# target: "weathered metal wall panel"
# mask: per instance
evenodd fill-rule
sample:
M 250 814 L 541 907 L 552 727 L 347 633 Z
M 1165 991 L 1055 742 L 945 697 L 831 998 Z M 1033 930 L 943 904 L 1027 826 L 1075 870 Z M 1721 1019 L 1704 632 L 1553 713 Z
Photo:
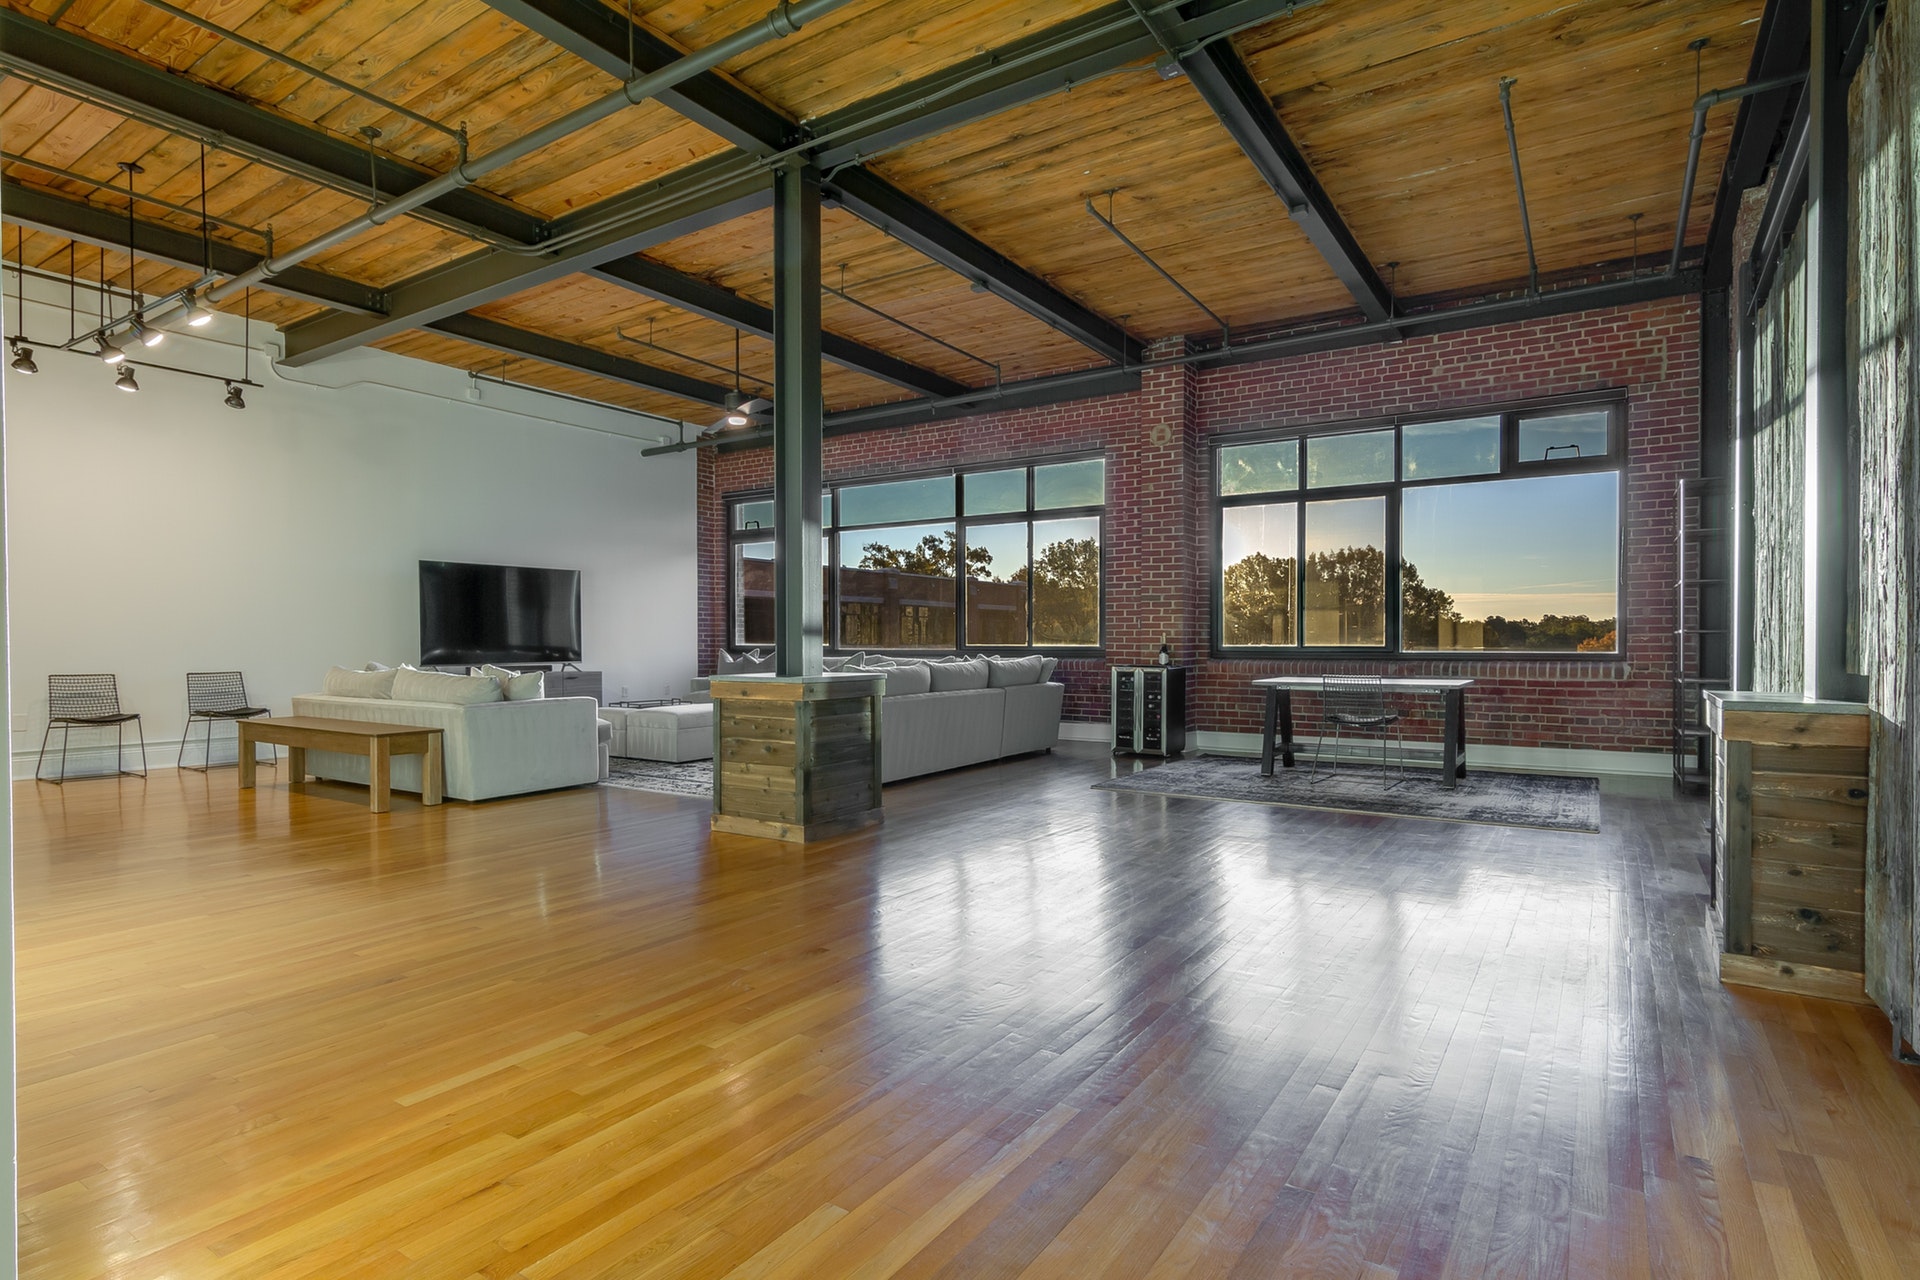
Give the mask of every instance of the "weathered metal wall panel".
M 1916 208 L 1920 208 L 1920 17 L 1915 0 L 1894 0 L 1852 90 L 1849 106 L 1853 187 L 1852 337 L 1856 358 L 1861 532 L 1860 593 L 1860 661 L 1869 678 L 1874 717 L 1872 805 L 1867 878 L 1866 960 L 1868 990 L 1909 1040 L 1920 1026 L 1920 984 L 1916 975 L 1915 860 L 1920 847 L 1920 740 L 1914 731 L 1920 708 L 1920 504 L 1920 383 L 1914 374 L 1915 300 L 1920 284 Z

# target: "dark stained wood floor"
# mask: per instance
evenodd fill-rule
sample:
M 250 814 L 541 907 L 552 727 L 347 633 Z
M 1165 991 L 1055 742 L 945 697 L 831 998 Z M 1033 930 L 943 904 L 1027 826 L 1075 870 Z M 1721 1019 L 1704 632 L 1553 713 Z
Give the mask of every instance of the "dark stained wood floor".
M 259 792 L 238 798 L 233 770 L 16 788 L 22 1273 L 34 1277 L 1363 1277 L 1920 1276 L 1920 1080 L 1888 1059 L 1886 1024 L 1875 1011 L 1718 987 L 1703 927 L 1699 804 L 1608 794 L 1600 837 L 1093 792 L 1105 756 L 1078 748 L 888 788 L 884 829 L 802 852 L 706 832 L 702 804 L 611 788 L 367 815 L 363 792 L 316 785 L 295 796 L 263 770 Z

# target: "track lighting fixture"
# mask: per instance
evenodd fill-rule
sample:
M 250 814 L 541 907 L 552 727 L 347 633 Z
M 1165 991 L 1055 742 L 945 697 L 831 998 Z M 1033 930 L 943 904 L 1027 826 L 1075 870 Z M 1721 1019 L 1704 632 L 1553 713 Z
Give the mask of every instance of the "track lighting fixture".
M 185 311 L 186 322 L 190 327 L 200 328 L 204 327 L 211 322 L 213 316 L 211 311 L 200 304 L 198 300 L 189 295 Z
M 145 346 L 150 348 L 159 346 L 167 335 L 161 330 L 146 324 L 137 313 L 131 321 L 130 333 Z
M 742 427 L 749 424 L 749 419 L 743 408 L 747 400 L 741 391 L 735 389 L 724 395 L 723 406 L 725 411 L 724 422 L 729 427 Z
M 122 364 L 115 383 L 117 389 L 131 393 L 139 392 L 140 388 L 135 377 L 134 366 Z
M 16 339 L 8 343 L 14 355 L 9 366 L 15 372 L 28 375 L 39 373 L 37 364 L 34 359 L 32 349 Z
M 243 410 L 247 407 L 244 400 L 241 387 L 229 381 L 227 385 L 227 393 L 224 400 L 225 406 L 238 410 Z
M 97 353 L 100 359 L 109 365 L 118 364 L 125 360 L 125 352 L 115 343 L 110 336 L 103 334 L 99 340 L 99 347 Z

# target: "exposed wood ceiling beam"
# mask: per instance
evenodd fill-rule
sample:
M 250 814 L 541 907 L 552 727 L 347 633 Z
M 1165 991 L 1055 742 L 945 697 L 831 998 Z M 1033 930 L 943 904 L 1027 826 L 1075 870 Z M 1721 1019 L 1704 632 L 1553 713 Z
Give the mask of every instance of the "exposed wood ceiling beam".
M 773 338 L 773 310 L 725 289 L 639 256 L 611 260 L 589 269 L 588 274 L 760 338 Z M 822 357 L 843 367 L 867 374 L 922 395 L 946 396 L 968 391 L 967 385 L 837 334 L 821 333 Z
M 403 281 L 387 290 L 387 314 L 376 318 L 333 313 L 291 327 L 286 331 L 286 364 L 300 366 L 476 307 L 578 272 L 598 262 L 639 252 L 661 243 L 769 207 L 772 193 L 766 172 L 756 167 L 742 170 L 725 156 L 690 166 L 644 192 L 653 206 L 643 215 L 631 214 L 632 202 L 625 202 L 621 218 L 545 254 L 482 251 L 447 267 Z M 577 224 L 571 219 L 554 224 L 558 242 Z M 590 208 L 579 225 L 584 232 L 602 220 Z
M 723 406 L 728 388 L 640 362 L 595 348 L 542 335 L 474 315 L 457 314 L 427 323 L 427 329 L 507 354 L 602 377 L 716 408 Z
M 1196 48 L 1180 44 L 1173 13 L 1156 13 L 1145 0 L 1132 0 L 1142 18 L 1185 73 L 1189 81 L 1280 200 L 1370 322 L 1387 319 L 1393 310 L 1390 293 L 1280 120 L 1270 100 L 1229 40 L 1220 39 Z
M 0 202 L 9 223 L 101 247 L 125 251 L 129 225 L 122 211 L 74 200 L 8 179 L 0 179 Z M 297 265 L 277 275 L 266 288 L 291 298 L 365 316 L 381 315 L 383 294 L 367 285 Z M 165 224 L 142 220 L 137 224 L 136 239 L 140 257 L 197 272 L 203 267 L 203 243 L 199 236 Z M 209 247 L 214 270 L 231 276 L 258 265 L 261 256 L 216 239 Z
M 364 194 L 369 174 L 368 151 L 347 139 L 254 106 L 237 97 L 7 9 L 0 9 L 0 67 L 135 118 L 145 120 L 330 188 Z M 444 195 L 419 212 L 425 220 L 474 238 L 530 243 L 542 238 L 544 224 L 533 214 L 472 188 Z M 406 193 L 437 175 L 376 153 L 381 191 L 389 196 Z
M 1111 359 L 1139 359 L 1140 347 L 1118 326 L 984 244 L 925 205 L 868 172 L 842 172 L 842 192 L 855 187 L 860 194 L 844 202 L 850 210 L 974 281 L 984 281 L 1001 297 Z M 768 154 L 796 144 L 810 133 L 714 72 L 685 81 L 676 95 L 661 95 L 661 101 L 755 154 Z M 628 66 L 626 19 L 596 0 L 487 0 L 491 7 L 519 21 L 610 74 L 624 76 Z M 1101 11 L 1108 31 L 1099 56 L 1104 70 L 1151 55 L 1156 47 L 1122 1 Z M 1286 8 L 1284 0 L 1239 0 L 1198 21 L 1205 30 L 1224 30 Z M 637 24 L 633 27 L 634 63 L 643 70 L 678 53 Z M 943 120 L 943 129 L 1004 108 L 992 96 L 966 96 Z M 1032 97 L 1060 86 L 1033 79 L 1025 91 Z M 860 103 L 834 118 L 867 119 Z M 1082 39 L 1088 26 L 1075 22 L 1067 38 Z M 1138 39 L 1114 40 L 1128 26 Z M 892 95 L 883 95 L 886 110 L 893 110 Z

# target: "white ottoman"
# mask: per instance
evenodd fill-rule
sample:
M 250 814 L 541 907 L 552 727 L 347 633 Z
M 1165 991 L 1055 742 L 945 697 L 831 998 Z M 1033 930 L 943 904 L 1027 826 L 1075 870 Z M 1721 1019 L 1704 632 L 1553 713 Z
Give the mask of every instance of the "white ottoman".
M 713 753 L 713 705 L 709 703 L 688 703 L 646 708 L 603 708 L 599 714 L 615 722 L 613 754 L 623 757 L 675 762 L 709 759 Z

